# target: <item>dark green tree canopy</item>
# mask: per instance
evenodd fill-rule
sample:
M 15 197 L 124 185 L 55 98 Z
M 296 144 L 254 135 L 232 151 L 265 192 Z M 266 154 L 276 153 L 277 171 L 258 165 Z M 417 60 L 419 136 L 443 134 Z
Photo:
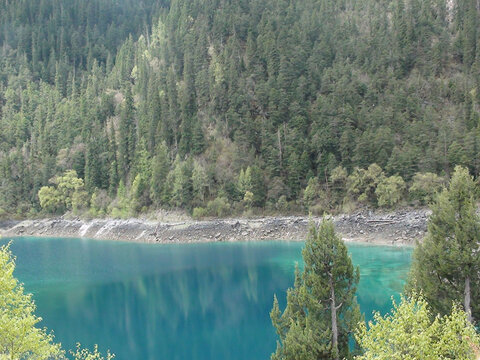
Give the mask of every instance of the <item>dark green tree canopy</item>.
M 451 9 L 444 1 L 366 0 L 304 0 L 296 3 L 274 0 L 213 1 L 171 0 L 114 0 L 40 0 L 36 1 L 0 0 L 0 213 L 19 216 L 34 215 L 41 210 L 37 193 L 50 179 L 72 169 L 83 179 L 90 197 L 98 190 L 106 190 L 109 209 L 117 207 L 115 195 L 122 179 L 129 199 L 139 164 L 137 145 L 143 142 L 153 169 L 159 143 L 166 145 L 168 169 L 161 164 L 160 176 L 175 172 L 174 159 L 202 163 L 208 180 L 208 192 L 200 198 L 186 194 L 181 202 L 162 188 L 151 174 L 141 187 L 142 209 L 153 210 L 158 207 L 208 208 L 208 202 L 221 203 L 235 211 L 307 212 L 341 211 L 354 203 L 389 207 L 424 201 L 433 195 L 423 191 L 407 192 L 421 173 L 448 178 L 456 165 L 464 165 L 475 178 L 480 175 L 480 77 L 479 14 L 476 0 L 454 1 Z M 381 168 L 386 179 L 370 179 L 361 192 L 352 196 L 347 185 L 329 181 L 339 166 L 350 175 L 360 175 L 374 164 Z M 251 167 L 253 198 L 244 201 L 245 193 L 236 188 L 241 171 Z M 311 178 L 318 179 L 315 197 L 303 196 Z
M 312 226 L 303 251 L 304 268 L 302 272 L 296 267 L 294 287 L 287 290 L 287 305 L 283 313 L 279 310 L 279 306 L 276 296 L 271 314 L 272 322 L 277 332 L 279 339 L 276 352 L 272 355 L 272 359 L 329 359 L 350 358 L 351 354 L 349 346 L 351 335 L 361 318 L 355 294 L 359 280 L 359 269 L 354 267 L 345 245 L 335 232 L 333 223 L 325 219 L 318 228 Z
M 476 212 L 477 208 L 475 199 L 476 191 L 476 185 L 466 169 L 458 166 L 455 170 L 448 189 L 444 189 L 432 206 L 432 214 L 429 219 L 427 236 L 422 243 L 418 244 L 415 250 L 413 263 L 408 288 L 420 290 L 433 308 L 442 314 L 447 314 L 453 302 L 462 303 L 470 321 L 480 320 L 480 304 L 478 300 L 480 293 L 480 258 L 479 254 L 480 232 L 480 218 Z

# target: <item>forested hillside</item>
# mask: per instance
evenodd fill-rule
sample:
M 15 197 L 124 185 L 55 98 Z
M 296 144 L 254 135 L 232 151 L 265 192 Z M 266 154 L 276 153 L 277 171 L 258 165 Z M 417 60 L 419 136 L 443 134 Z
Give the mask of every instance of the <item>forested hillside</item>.
M 480 11 L 476 0 L 170 0 L 15 1 L 0 0 L 0 216 L 33 216 L 41 212 L 88 211 L 92 215 L 128 216 L 158 208 L 183 208 L 198 216 L 218 216 L 247 212 L 315 212 L 347 210 L 359 204 L 390 207 L 403 203 L 427 203 L 436 189 L 442 186 L 457 163 L 468 167 L 474 177 L 480 173 L 480 34 L 478 30 Z

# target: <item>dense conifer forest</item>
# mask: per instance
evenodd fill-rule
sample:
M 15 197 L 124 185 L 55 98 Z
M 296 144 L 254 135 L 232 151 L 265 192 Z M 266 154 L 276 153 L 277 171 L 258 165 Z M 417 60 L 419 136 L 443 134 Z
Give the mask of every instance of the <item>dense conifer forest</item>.
M 130 216 L 160 208 L 183 208 L 197 217 L 235 214 L 346 211 L 358 206 L 387 207 L 430 202 L 434 192 L 446 183 L 455 165 L 464 165 L 476 178 L 480 171 L 480 86 L 479 5 L 477 0 L 161 0 L 71 0 L 0 0 L 0 216 L 32 216 L 69 211 L 97 216 Z

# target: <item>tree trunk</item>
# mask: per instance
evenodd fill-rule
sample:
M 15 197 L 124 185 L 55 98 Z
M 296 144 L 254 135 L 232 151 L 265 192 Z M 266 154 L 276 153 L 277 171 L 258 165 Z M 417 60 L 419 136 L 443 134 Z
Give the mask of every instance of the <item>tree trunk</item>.
M 330 281 L 331 299 L 331 311 L 332 333 L 332 351 L 333 359 L 335 360 L 339 360 L 338 343 L 338 338 L 337 315 L 337 311 L 334 286 L 333 280 L 333 276 L 331 274 L 330 276 Z
M 470 282 L 470 278 L 468 275 L 465 280 L 464 302 L 465 311 L 467 315 L 467 320 L 471 323 L 473 323 L 473 320 L 471 307 L 470 302 L 471 304 L 471 295 Z

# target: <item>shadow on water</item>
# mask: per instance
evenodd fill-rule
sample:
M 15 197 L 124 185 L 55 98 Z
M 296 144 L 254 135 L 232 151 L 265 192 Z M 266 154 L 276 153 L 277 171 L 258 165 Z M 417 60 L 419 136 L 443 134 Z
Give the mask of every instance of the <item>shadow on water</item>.
M 276 339 L 269 317 L 274 292 L 278 295 L 281 306 L 285 305 L 285 291 L 292 283 L 295 263 L 301 260 L 302 243 L 274 242 L 222 244 L 154 245 L 70 239 L 19 238 L 13 242 L 12 251 L 17 257 L 16 275 L 34 295 L 38 308 L 38 314 L 44 318 L 42 325 L 54 330 L 57 340 L 62 342 L 66 348 L 72 348 L 77 340 L 88 346 L 98 342 L 101 349 L 109 348 L 117 354 L 118 359 L 266 359 L 274 349 Z M 390 296 L 401 292 L 410 261 L 411 249 L 400 249 L 351 245 L 350 249 L 354 262 L 361 266 L 361 280 L 358 297 L 362 309 L 368 315 L 375 309 L 384 312 L 390 310 Z

